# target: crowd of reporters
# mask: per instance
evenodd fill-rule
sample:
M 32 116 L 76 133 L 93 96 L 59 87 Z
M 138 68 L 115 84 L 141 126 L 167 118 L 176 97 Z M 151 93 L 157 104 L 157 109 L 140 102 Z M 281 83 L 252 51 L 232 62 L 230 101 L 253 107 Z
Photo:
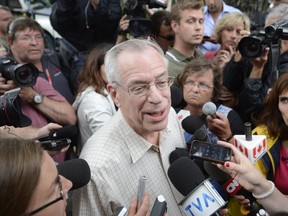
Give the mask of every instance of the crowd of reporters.
M 151 10 L 140 5 L 133 9 L 125 8 L 125 14 L 121 12 L 120 1 L 90 0 L 86 1 L 74 0 L 69 1 L 59 0 L 52 4 L 51 24 L 63 37 L 55 50 L 45 48 L 44 31 L 36 21 L 28 17 L 13 18 L 9 8 L 1 7 L 7 17 L 5 25 L 0 60 L 0 91 L 1 95 L 0 128 L 1 179 L 0 186 L 4 190 L 0 203 L 0 215 L 62 215 L 66 214 L 81 215 L 121 215 L 123 211 L 130 215 L 188 215 L 183 207 L 205 180 L 211 176 L 203 160 L 192 158 L 189 152 L 193 140 L 203 141 L 197 134 L 201 129 L 205 136 L 204 141 L 232 149 L 232 159 L 223 163 L 211 164 L 221 175 L 225 172 L 239 183 L 248 193 L 230 197 L 215 210 L 206 205 L 207 211 L 222 215 L 257 215 L 263 210 L 266 215 L 288 214 L 286 195 L 288 191 L 287 184 L 288 139 L 287 135 L 288 115 L 288 77 L 286 65 L 287 43 L 286 32 L 288 4 L 275 1 L 265 20 L 266 29 L 275 30 L 274 35 L 262 34 L 250 36 L 250 21 L 245 13 L 226 4 L 223 0 L 213 1 L 205 0 L 206 7 L 201 1 L 179 1 L 171 5 L 171 12 L 161 8 L 163 3 L 154 3 L 158 8 Z M 253 164 L 235 145 L 235 135 L 245 134 L 244 125 L 247 121 L 252 122 L 253 135 L 266 135 L 266 153 Z M 174 153 L 178 148 L 177 159 L 191 157 L 182 163 L 183 167 L 196 163 L 190 171 L 176 167 L 180 174 L 170 176 L 169 172 L 176 166 L 169 157 Z M 141 175 L 148 177 L 142 204 L 138 207 L 137 187 Z M 247 38 L 256 41 L 254 45 L 261 50 L 258 56 L 247 56 L 250 47 Z M 190 207 L 190 214 L 206 213 L 199 200 L 196 212 Z M 150 29 L 144 32 L 133 29 L 136 21 Z M 209 102 L 215 105 L 215 110 L 208 114 L 203 107 Z M 150 20 L 138 17 L 138 13 L 149 13 Z M 160 193 L 165 199 L 165 210 L 159 201 Z M 255 203 L 260 207 L 255 210 L 251 205 Z M 176 178 L 179 188 L 172 178 Z M 197 174 L 199 167 L 202 174 Z

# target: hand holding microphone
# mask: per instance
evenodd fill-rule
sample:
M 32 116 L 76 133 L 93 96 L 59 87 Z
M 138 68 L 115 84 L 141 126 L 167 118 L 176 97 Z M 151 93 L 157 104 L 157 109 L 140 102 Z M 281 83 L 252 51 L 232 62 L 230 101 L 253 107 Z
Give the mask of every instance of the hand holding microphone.
M 208 125 L 209 130 L 215 134 L 218 138 L 225 141 L 229 141 L 233 138 L 233 134 L 231 130 L 229 121 L 227 117 L 220 113 L 217 113 L 217 109 L 216 105 L 212 102 L 208 102 L 203 105 L 202 110 L 205 115 L 207 115 L 207 119 Z

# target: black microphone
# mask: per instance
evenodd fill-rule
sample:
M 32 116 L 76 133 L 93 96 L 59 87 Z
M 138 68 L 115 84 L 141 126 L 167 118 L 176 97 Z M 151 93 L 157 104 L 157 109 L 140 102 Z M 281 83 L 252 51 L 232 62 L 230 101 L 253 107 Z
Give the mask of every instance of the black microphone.
M 220 194 L 216 188 L 220 188 L 219 184 L 217 187 L 214 180 L 213 185 L 209 178 L 205 180 L 205 178 L 200 169 L 192 160 L 186 157 L 182 157 L 177 160 L 169 167 L 168 171 L 168 175 L 170 180 L 175 187 L 185 198 L 179 204 L 183 211 L 187 216 L 195 215 L 200 216 L 205 216 L 214 214 L 219 209 L 223 207 L 227 202 L 222 198 Z
M 194 134 L 196 130 L 206 123 L 206 119 L 205 121 L 201 116 L 195 115 L 189 115 L 191 116 L 187 116 L 184 120 L 183 118 L 182 125 L 182 127 L 186 132 L 190 134 Z
M 181 90 L 177 87 L 172 85 L 170 88 L 171 92 L 171 105 L 173 108 L 177 108 L 180 107 L 181 103 L 182 105 L 183 99 L 183 94 Z
M 167 202 L 166 202 L 164 197 L 163 195 L 159 195 L 156 199 L 154 203 L 151 211 L 150 216 L 164 216 L 164 215 L 167 210 Z
M 64 138 L 72 138 L 77 135 L 78 131 L 78 129 L 76 125 L 66 125 L 68 126 L 64 126 L 61 128 L 51 131 L 48 136 L 40 137 L 37 138 L 37 140 L 41 142 L 43 141 L 52 140 L 56 140 Z
M 84 186 L 89 182 L 91 177 L 91 173 L 90 168 L 87 162 L 83 159 L 72 159 L 63 162 L 57 165 L 57 168 L 60 175 L 61 175 L 72 182 L 73 184 L 72 188 L 70 189 L 72 190 L 80 188 Z
M 209 115 L 213 118 L 215 118 L 213 119 L 217 118 L 216 112 L 217 108 L 215 104 L 212 102 L 207 102 L 203 105 L 202 110 L 205 115 Z
M 188 149 L 176 147 L 175 150 L 170 153 L 169 157 L 169 161 L 170 165 L 175 161 L 180 158 L 182 157 L 186 157 L 190 158 L 189 154 Z

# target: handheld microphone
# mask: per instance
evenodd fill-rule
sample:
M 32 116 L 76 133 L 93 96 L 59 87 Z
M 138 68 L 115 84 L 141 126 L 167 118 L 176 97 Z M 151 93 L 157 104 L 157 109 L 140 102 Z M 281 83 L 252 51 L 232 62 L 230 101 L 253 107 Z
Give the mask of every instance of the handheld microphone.
M 234 145 L 250 160 L 253 164 L 264 155 L 267 151 L 267 146 L 266 135 L 252 135 L 251 128 L 251 123 L 247 121 L 244 125 L 245 129 L 245 135 L 234 135 Z
M 214 214 L 215 212 L 226 204 L 226 202 L 221 196 L 214 185 L 209 181 L 211 180 L 205 178 L 200 169 L 192 160 L 186 157 L 182 157 L 177 160 L 169 167 L 168 171 L 168 175 L 170 180 L 175 187 L 182 195 L 187 196 L 180 202 L 180 206 L 185 214 L 185 215 L 189 216 L 194 215 L 201 216 L 205 216 Z
M 171 106 L 174 108 L 178 108 L 181 104 L 183 101 L 183 94 L 181 90 L 177 87 L 172 85 L 170 88 L 171 92 Z
M 151 211 L 150 216 L 164 216 L 164 215 L 167 210 L 167 202 L 166 202 L 164 197 L 163 195 L 159 195 L 156 199 L 154 203 Z
M 215 104 L 212 102 L 207 102 L 203 105 L 202 110 L 205 115 L 209 115 L 213 118 L 215 118 L 213 119 L 217 118 L 216 112 L 217 108 Z
M 78 131 L 78 129 L 76 125 L 68 125 L 61 128 L 51 131 L 48 136 L 40 137 L 37 138 L 37 140 L 41 142 L 43 141 L 52 140 L 56 140 L 64 138 L 72 138 L 77 135 Z
M 211 178 L 216 180 L 216 181 L 221 183 L 222 185 L 223 190 L 230 196 L 238 195 L 242 195 L 246 198 L 250 200 L 250 207 L 241 206 L 240 211 L 245 215 L 249 213 L 250 216 L 255 216 L 261 211 L 262 212 L 266 212 L 262 206 L 256 200 L 252 195 L 252 193 L 246 190 L 234 179 L 228 175 L 228 174 L 221 170 L 215 165 L 209 162 L 205 161 L 204 164 L 204 168 Z M 264 216 L 268 214 L 258 214 L 258 215 L 262 215 Z
M 72 159 L 63 162 L 57 165 L 57 168 L 60 175 L 61 175 L 72 182 L 74 184 L 73 185 L 70 191 L 73 190 L 80 188 L 84 186 L 89 182 L 91 177 L 91 173 L 90 168 L 87 162 L 83 159 Z
M 200 128 L 201 126 L 205 125 L 206 121 L 205 119 L 204 119 L 200 116 L 195 115 L 191 115 L 189 116 L 188 116 L 184 119 L 183 120 L 181 124 L 182 124 L 182 128 L 188 133 L 190 134 L 194 134 L 196 130 Z

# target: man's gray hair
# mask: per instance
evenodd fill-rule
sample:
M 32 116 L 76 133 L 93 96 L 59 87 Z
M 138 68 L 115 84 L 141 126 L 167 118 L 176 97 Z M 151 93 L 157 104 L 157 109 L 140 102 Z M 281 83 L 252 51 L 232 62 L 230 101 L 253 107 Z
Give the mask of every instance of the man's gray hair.
M 268 20 L 273 19 L 275 18 L 278 21 L 286 19 L 288 19 L 288 4 L 283 3 L 278 5 L 277 5 L 272 8 L 271 9 L 268 14 L 266 18 L 266 24 Z
M 121 75 L 118 67 L 119 63 L 118 61 L 119 55 L 123 52 L 130 52 L 134 53 L 143 51 L 151 47 L 155 49 L 163 58 L 164 61 L 167 66 L 168 62 L 164 56 L 163 50 L 161 48 L 157 43 L 151 40 L 147 39 L 130 39 L 128 40 L 123 42 L 119 44 L 114 46 L 113 48 L 109 50 L 105 56 L 105 58 L 104 62 L 107 79 L 110 84 L 114 81 L 121 82 Z

